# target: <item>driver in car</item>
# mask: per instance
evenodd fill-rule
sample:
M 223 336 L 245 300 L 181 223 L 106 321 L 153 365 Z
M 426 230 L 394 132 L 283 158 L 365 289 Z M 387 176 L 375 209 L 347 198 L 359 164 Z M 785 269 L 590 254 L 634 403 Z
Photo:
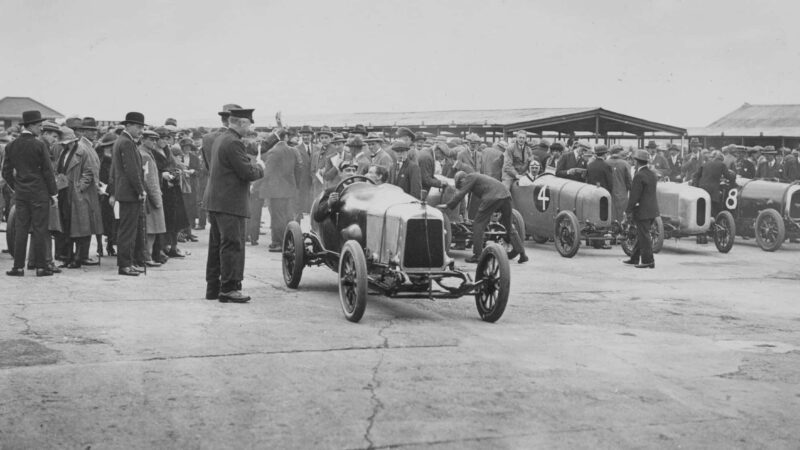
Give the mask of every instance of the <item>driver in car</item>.
M 326 189 L 312 212 L 313 218 L 316 222 L 321 222 L 337 213 L 341 206 L 339 199 L 339 195 L 336 191 L 336 184 Z M 358 164 L 354 161 L 346 160 L 339 163 L 339 171 L 342 181 L 356 175 Z
M 483 250 L 484 233 L 493 213 L 500 212 L 500 222 L 506 230 L 507 236 L 513 247 L 514 253 L 519 254 L 518 263 L 523 263 L 528 261 L 519 233 L 524 233 L 524 229 L 514 232 L 512 225 L 512 201 L 510 192 L 503 183 L 489 176 L 475 172 L 467 174 L 463 171 L 457 173 L 455 177 L 455 186 L 458 192 L 447 204 L 437 205 L 440 209 L 452 209 L 458 206 L 467 194 L 471 193 L 474 199 L 479 199 L 479 204 L 473 224 L 473 255 L 464 261 L 468 263 L 477 263 L 480 255 Z

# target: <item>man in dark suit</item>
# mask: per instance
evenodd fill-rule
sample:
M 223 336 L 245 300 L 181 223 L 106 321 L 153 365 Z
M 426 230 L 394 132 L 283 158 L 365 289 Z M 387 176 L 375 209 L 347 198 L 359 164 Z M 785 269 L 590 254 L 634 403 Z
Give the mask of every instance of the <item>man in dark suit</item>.
M 206 299 L 242 303 L 249 301 L 251 297 L 241 294 L 241 282 L 243 278 L 245 251 L 245 220 L 249 215 L 248 198 L 250 182 L 263 177 L 265 164 L 261 159 L 251 160 L 246 151 L 242 138 L 246 134 L 253 122 L 252 109 L 230 109 L 229 128 L 217 138 L 212 147 L 211 152 L 209 180 L 204 199 L 209 215 L 210 228 L 208 256 L 206 270 Z M 263 144 L 267 150 L 277 143 L 282 127 L 278 119 L 278 126 Z
M 504 226 L 515 253 L 519 254 L 519 264 L 528 261 L 521 237 L 525 230 L 515 230 L 512 226 L 512 201 L 510 191 L 504 186 L 502 182 L 484 174 L 459 172 L 455 177 L 455 186 L 458 191 L 454 197 L 445 205 L 437 205 L 437 208 L 455 209 L 469 193 L 479 203 L 472 228 L 473 238 L 473 255 L 464 261 L 468 263 L 477 263 L 483 249 L 485 229 L 494 213 L 501 212 L 500 223 Z
M 680 156 L 680 148 L 674 144 L 670 144 L 668 150 L 667 163 L 668 167 L 667 174 L 669 176 L 669 180 L 673 182 L 681 182 L 682 180 L 681 171 L 682 173 L 682 160 Z
M 228 127 L 228 119 L 230 115 L 230 109 L 240 109 L 241 107 L 235 104 L 225 104 L 218 113 L 220 117 L 222 125 L 219 129 L 213 130 L 203 135 L 201 139 L 201 152 L 202 166 L 200 174 L 198 190 L 200 195 L 199 199 L 200 207 L 198 213 L 198 226 L 194 229 L 205 229 L 207 218 L 207 212 L 205 206 L 202 201 L 206 187 L 208 183 L 212 147 L 216 138 L 226 131 Z
M 128 276 L 138 276 L 140 272 L 133 265 L 135 256 L 142 254 L 145 236 L 142 235 L 143 221 L 143 202 L 146 196 L 144 186 L 143 161 L 137 143 L 145 126 L 143 114 L 136 112 L 129 112 L 121 123 L 125 128 L 115 142 L 112 151 L 112 173 L 113 183 L 109 187 L 112 192 L 111 202 L 119 202 L 119 219 L 117 233 L 117 256 L 118 274 Z
M 742 146 L 743 147 L 737 147 L 737 159 L 735 164 L 735 168 L 737 175 L 744 178 L 751 179 L 755 178 L 756 168 L 752 161 L 748 157 L 747 159 L 746 153 L 753 151 Z
M 711 217 L 715 217 L 723 208 L 723 195 L 721 191 L 721 182 L 724 176 L 732 186 L 735 182 L 736 174 L 728 169 L 724 162 L 724 156 L 719 150 L 715 150 L 711 154 L 710 160 L 703 165 L 695 174 L 693 180 L 693 185 L 705 190 L 709 193 L 711 204 Z
M 304 125 L 299 132 L 302 138 L 302 142 L 294 148 L 298 152 L 300 166 L 297 178 L 297 187 L 298 189 L 295 206 L 296 218 L 299 222 L 302 218 L 302 214 L 309 214 L 311 210 L 312 199 L 312 188 L 313 176 L 311 167 L 313 157 L 317 151 L 313 143 L 313 131 L 308 125 Z
M 286 226 L 293 219 L 295 210 L 295 200 L 298 193 L 299 181 L 303 174 L 303 168 L 296 149 L 288 145 L 285 141 L 279 142 L 266 153 L 264 175 L 263 182 L 261 188 L 264 198 L 268 200 L 268 207 L 270 215 L 271 243 L 267 249 L 271 252 L 282 252 L 282 242 Z M 310 189 L 310 182 L 307 187 Z
M 775 156 L 777 152 L 773 146 L 766 146 L 762 154 L 764 155 L 765 159 L 758 164 L 756 171 L 756 177 L 765 179 L 780 180 L 783 176 L 781 164 L 777 161 Z
M 587 144 L 581 142 L 576 144 L 574 149 L 572 151 L 566 152 L 559 158 L 556 168 L 556 176 L 583 182 L 585 177 L 586 162 L 583 157 L 584 152 L 588 153 L 590 149 Z
M 32 260 L 37 276 L 49 276 L 54 273 L 47 266 L 48 240 L 48 222 L 50 205 L 56 202 L 57 189 L 48 147 L 36 137 L 41 133 L 43 119 L 39 111 L 24 111 L 21 126 L 24 127 L 19 138 L 8 144 L 2 170 L 2 176 L 10 189 L 15 192 L 16 215 L 15 220 L 14 267 L 5 273 L 10 276 L 24 276 L 25 263 L 28 240 L 28 230 L 32 230 L 33 249 Z
M 595 146 L 594 152 L 596 157 L 595 160 L 588 164 L 586 174 L 586 183 L 604 188 L 610 193 L 612 192 L 613 182 L 613 173 L 611 167 L 606 163 L 605 158 L 608 151 L 607 145 L 600 144 Z
M 634 221 L 637 227 L 637 240 L 630 258 L 622 263 L 633 265 L 637 268 L 655 268 L 650 230 L 655 218 L 659 216 L 659 212 L 656 191 L 657 180 L 656 176 L 648 167 L 650 156 L 646 150 L 637 150 L 633 157 L 636 163 L 635 174 L 632 181 L 627 211 L 630 220 Z
M 402 188 L 404 192 L 420 200 L 422 186 L 420 169 L 417 163 L 408 158 L 410 147 L 408 144 L 402 141 L 397 141 L 392 145 L 392 149 L 397 158 L 397 162 L 394 168 L 394 176 L 389 178 L 393 180 L 393 184 Z

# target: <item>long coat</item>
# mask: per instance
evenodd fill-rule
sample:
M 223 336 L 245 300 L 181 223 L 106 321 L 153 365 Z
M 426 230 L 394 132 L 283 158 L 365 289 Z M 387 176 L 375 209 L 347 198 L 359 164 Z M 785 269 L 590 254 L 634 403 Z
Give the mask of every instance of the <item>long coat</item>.
M 618 156 L 612 155 L 605 163 L 612 168 L 612 186 L 611 190 L 614 220 L 622 221 L 627 207 L 628 199 L 628 194 L 631 188 L 631 168 L 627 161 Z
M 260 184 L 259 191 L 259 196 L 264 199 L 273 198 L 295 198 L 298 192 L 298 184 L 297 180 L 301 175 L 301 163 L 298 159 L 298 155 L 296 150 L 285 142 L 281 141 L 268 151 L 265 156 L 265 161 L 264 177 Z
M 144 184 L 147 195 L 147 200 L 145 212 L 147 234 L 159 234 L 167 232 L 166 228 L 162 196 L 160 185 L 161 178 L 154 158 L 148 149 L 140 145 L 139 150 L 143 161 L 144 179 Z
M 32 201 L 48 201 L 48 197 L 56 195 L 57 189 L 49 151 L 44 143 L 39 140 L 31 133 L 23 133 L 19 138 L 7 145 L 6 150 L 6 155 L 2 170 L 2 175 L 9 187 L 15 191 L 16 198 Z
M 420 168 L 416 162 L 406 159 L 399 168 L 396 168 L 393 184 L 402 188 L 404 192 L 418 199 L 421 199 L 421 191 L 422 187 L 421 182 Z
M 656 191 L 657 179 L 655 174 L 646 166 L 636 171 L 632 181 L 629 201 L 627 211 L 632 213 L 635 220 L 653 219 L 659 216 L 659 211 Z
M 310 213 L 312 201 L 312 179 L 313 175 L 312 170 L 312 159 L 315 153 L 314 145 L 307 143 L 302 143 L 294 147 L 299 157 L 299 170 L 296 179 L 298 189 L 296 207 L 296 211 L 306 213 Z
M 613 170 L 606 162 L 606 161 L 600 158 L 596 158 L 595 160 L 588 164 L 586 175 L 586 183 L 599 186 L 604 188 L 611 193 L 613 188 Z
M 70 227 L 70 237 L 77 238 L 103 233 L 103 222 L 97 186 L 99 180 L 100 162 L 99 157 L 88 139 L 83 137 L 78 141 L 76 150 L 65 171 L 69 183 Z
M 152 155 L 157 167 L 159 178 L 161 184 L 162 200 L 166 228 L 167 232 L 177 232 L 190 226 L 189 221 L 187 216 L 181 187 L 180 176 L 177 176 L 171 181 L 164 180 L 163 173 L 168 172 L 174 175 L 179 169 L 177 163 L 171 153 L 169 147 L 154 151 Z
M 115 197 L 117 201 L 124 202 L 138 202 L 140 195 L 144 192 L 142 166 L 141 156 L 133 139 L 126 131 L 123 131 L 113 145 L 112 156 L 112 173 L 111 177 L 113 180 L 109 185 L 111 192 Z
M 504 177 L 504 173 L 503 173 L 505 165 L 504 158 L 507 158 L 507 153 L 505 156 L 503 151 L 495 147 L 488 147 L 481 152 L 480 173 L 486 174 L 500 181 Z
M 716 160 L 712 160 L 701 166 L 694 176 L 694 184 L 708 192 L 712 203 L 719 202 L 722 200 L 722 194 L 720 188 L 721 179 L 724 177 L 731 183 L 735 183 L 735 174 L 729 170 L 723 161 Z

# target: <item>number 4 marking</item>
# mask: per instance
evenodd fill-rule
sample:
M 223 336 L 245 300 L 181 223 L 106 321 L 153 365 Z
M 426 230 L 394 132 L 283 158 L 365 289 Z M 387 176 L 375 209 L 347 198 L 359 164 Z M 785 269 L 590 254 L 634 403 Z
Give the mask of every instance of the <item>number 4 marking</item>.
M 547 209 L 549 200 L 550 200 L 548 194 L 548 188 L 544 185 L 539 191 L 537 198 L 538 201 L 541 201 L 541 210 L 543 211 Z

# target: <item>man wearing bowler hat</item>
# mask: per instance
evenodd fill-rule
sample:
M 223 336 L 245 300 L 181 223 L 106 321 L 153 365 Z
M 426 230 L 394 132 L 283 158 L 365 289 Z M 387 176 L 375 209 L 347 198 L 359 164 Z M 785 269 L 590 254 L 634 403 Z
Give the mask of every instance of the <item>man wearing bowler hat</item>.
M 43 119 L 39 110 L 23 112 L 21 125 L 23 129 L 19 138 L 10 143 L 6 148 L 6 156 L 2 170 L 2 176 L 15 193 L 16 204 L 14 256 L 14 267 L 5 273 L 10 276 L 24 276 L 28 236 L 27 230 L 32 230 L 33 248 L 32 262 L 38 276 L 48 276 L 54 273 L 47 267 L 48 235 L 48 222 L 50 205 L 56 202 L 57 189 L 47 146 L 36 137 L 41 133 Z
M 208 256 L 206 270 L 206 299 L 227 302 L 245 303 L 251 299 L 241 293 L 245 259 L 245 221 L 249 214 L 248 199 L 250 183 L 264 176 L 264 162 L 259 159 L 253 160 L 248 156 L 242 139 L 247 133 L 253 123 L 253 109 L 231 109 L 228 122 L 228 129 L 216 139 L 211 149 L 210 170 L 208 185 L 205 194 L 204 203 L 208 211 L 210 226 Z M 278 126 L 264 143 L 265 148 L 269 149 L 276 144 L 283 129 L 278 119 Z
M 119 217 L 117 233 L 117 256 L 118 274 L 126 276 L 138 276 L 140 272 L 134 266 L 135 257 L 142 253 L 145 237 L 142 233 L 144 225 L 143 216 L 143 203 L 146 197 L 144 185 L 143 162 L 137 143 L 145 127 L 144 115 L 138 112 L 129 112 L 121 123 L 125 128 L 113 145 L 112 154 L 112 176 L 113 182 L 108 188 L 113 188 L 111 202 L 119 202 Z
M 646 150 L 636 150 L 633 157 L 636 165 L 635 172 L 631 185 L 630 195 L 627 208 L 628 220 L 633 220 L 637 228 L 637 240 L 629 259 L 622 262 L 626 264 L 633 265 L 637 268 L 655 268 L 650 230 L 655 218 L 659 216 L 659 212 L 656 191 L 657 180 L 656 176 L 648 167 L 650 156 Z

